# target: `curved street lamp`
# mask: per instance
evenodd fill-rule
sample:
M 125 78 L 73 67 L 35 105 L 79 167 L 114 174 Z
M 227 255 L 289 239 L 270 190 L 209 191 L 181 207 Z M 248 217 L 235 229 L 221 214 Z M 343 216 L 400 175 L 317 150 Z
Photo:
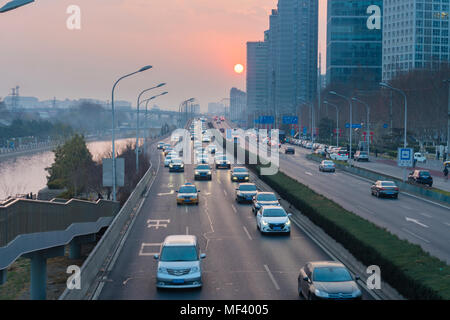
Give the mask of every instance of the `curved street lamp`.
M 136 146 L 135 150 L 136 154 L 136 173 L 140 172 L 139 171 L 139 111 L 141 102 L 140 101 L 141 96 L 145 93 L 149 91 L 154 89 L 159 88 L 166 85 L 166 83 L 162 83 L 158 85 L 144 90 L 138 95 L 137 104 L 137 124 L 136 131 Z
M 338 148 L 339 144 L 339 110 L 337 105 L 329 102 L 326 99 L 323 103 L 327 105 L 327 106 L 329 105 L 335 107 L 336 111 L 336 145 Z
M 345 96 L 337 93 L 334 91 L 330 91 L 329 94 L 334 95 L 340 97 L 344 99 L 349 103 L 350 113 L 350 122 L 349 129 L 350 133 L 349 138 L 350 142 L 349 149 L 349 162 L 352 156 L 352 129 L 353 125 L 352 120 L 352 100 Z
M 367 120 L 366 129 L 367 127 L 368 145 L 368 156 L 370 156 L 370 106 L 365 102 L 355 97 L 353 97 L 352 100 L 356 102 L 358 102 L 364 105 L 365 105 L 366 109 Z
M 9 2 L 2 7 L 0 9 L 0 13 L 2 13 L 13 10 L 31 3 L 35 1 L 33 0 L 13 0 Z
M 145 120 L 147 132 L 148 132 L 148 115 L 147 117 L 148 111 L 148 103 L 152 100 L 160 96 L 162 96 L 168 94 L 168 92 L 164 92 L 160 94 L 152 97 L 143 101 L 142 102 L 142 103 L 146 103 L 145 112 Z M 146 145 L 146 140 L 144 136 L 144 145 L 143 147 L 145 153 Z
M 113 201 L 116 201 L 116 179 L 115 158 L 115 119 L 114 98 L 114 93 L 115 89 L 119 82 L 123 79 L 131 76 L 138 73 L 148 70 L 152 68 L 153 67 L 149 65 L 142 68 L 137 71 L 130 73 L 118 79 L 114 84 L 112 90 L 112 98 L 111 102 L 112 110 L 112 161 L 113 189 Z

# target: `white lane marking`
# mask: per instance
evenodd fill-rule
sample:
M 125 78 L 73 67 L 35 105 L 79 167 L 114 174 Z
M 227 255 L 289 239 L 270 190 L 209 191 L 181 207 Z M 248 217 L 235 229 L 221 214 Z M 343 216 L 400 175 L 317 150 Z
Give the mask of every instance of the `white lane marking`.
M 237 211 L 236 207 L 232 204 L 231 206 L 234 212 L 237 213 Z
M 167 228 L 167 226 L 170 222 L 170 219 L 165 219 L 153 220 L 149 219 L 148 221 L 147 219 L 147 228 L 151 228 L 154 227 L 155 229 L 159 229 L 160 227 L 165 228 Z
M 250 240 L 252 240 L 252 238 L 249 232 L 245 226 L 243 226 L 243 228 L 249 239 Z
M 311 172 L 305 171 L 305 175 L 306 174 L 310 176 L 314 176 L 313 175 Z
M 416 219 L 411 218 L 407 217 L 405 217 L 406 221 L 415 223 L 416 224 L 425 228 L 429 228 L 430 227 L 422 223 Z
M 276 290 L 280 290 L 280 288 L 277 283 L 270 270 L 268 266 L 266 265 L 264 265 L 264 267 L 269 276 L 269 277 L 273 283 L 276 289 Z
M 223 191 L 226 196 L 228 195 L 228 194 L 224 188 Z
M 409 229 L 402 228 L 402 230 L 419 239 L 427 243 L 429 243 L 431 242 L 423 238 L 408 230 Z
M 139 256 L 154 256 L 155 254 L 159 254 L 161 247 L 162 243 L 142 243 L 141 246 L 140 253 L 139 251 Z M 144 252 L 146 247 L 150 247 L 155 248 L 151 250 L 155 252 Z
M 401 205 L 399 206 L 407 210 L 412 210 L 412 208 L 408 206 L 404 205 Z
M 176 191 L 172 190 L 168 193 L 159 193 L 156 195 L 161 196 L 170 195 L 174 194 L 174 192 Z

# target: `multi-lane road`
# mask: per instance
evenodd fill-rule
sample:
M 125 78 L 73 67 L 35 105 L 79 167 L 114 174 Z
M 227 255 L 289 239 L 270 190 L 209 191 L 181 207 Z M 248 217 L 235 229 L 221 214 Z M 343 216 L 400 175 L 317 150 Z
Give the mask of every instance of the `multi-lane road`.
M 319 193 L 341 205 L 341 206 L 378 225 L 385 228 L 394 234 L 413 243 L 420 245 L 424 250 L 450 264 L 450 207 L 419 198 L 401 192 L 398 200 L 390 199 L 381 199 L 371 196 L 370 189 L 372 182 L 339 170 L 335 173 L 319 172 L 318 163 L 307 160 L 305 155 L 311 152 L 299 147 L 295 147 L 296 151 L 295 155 L 284 155 L 284 145 L 280 151 L 279 166 L 280 171 L 294 178 Z M 223 122 L 219 127 L 230 128 L 229 124 Z
M 255 218 L 250 205 L 236 203 L 235 196 L 236 183 L 231 182 L 229 170 L 213 170 L 212 181 L 194 181 L 194 165 L 186 164 L 184 173 L 171 173 L 163 166 L 161 153 L 152 145 L 151 150 L 153 162 L 158 169 L 156 176 L 115 262 L 96 298 L 101 299 L 276 299 L 299 299 L 297 288 L 297 278 L 301 267 L 308 261 L 332 260 L 318 245 L 293 224 L 290 236 L 276 235 L 262 236 L 256 228 Z M 160 245 L 166 236 L 175 234 L 188 234 L 197 236 L 202 251 L 207 255 L 203 263 L 203 288 L 199 290 L 157 290 L 155 285 L 157 262 L 152 256 L 160 251 Z M 186 182 L 194 182 L 200 191 L 199 206 L 177 206 L 175 191 Z M 362 287 L 364 299 L 372 298 Z

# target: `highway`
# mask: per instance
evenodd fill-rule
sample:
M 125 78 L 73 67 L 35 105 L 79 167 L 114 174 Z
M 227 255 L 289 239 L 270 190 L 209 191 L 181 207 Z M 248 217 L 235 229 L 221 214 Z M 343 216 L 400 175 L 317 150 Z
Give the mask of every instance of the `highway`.
M 355 213 L 377 225 L 385 228 L 402 239 L 406 239 L 412 243 L 420 245 L 424 250 L 450 264 L 450 210 L 450 208 L 426 200 L 401 193 L 398 200 L 388 199 L 381 199 L 371 196 L 370 189 L 371 181 L 338 170 L 334 173 L 319 172 L 317 163 L 306 159 L 305 156 L 311 151 L 295 146 L 296 151 L 295 155 L 285 155 L 283 145 L 280 155 L 280 171 L 294 178 L 319 193 L 339 204 L 344 208 Z M 230 128 L 230 124 L 222 123 L 219 127 Z
M 153 145 L 151 151 L 153 162 L 158 169 L 156 177 L 149 190 L 148 194 L 101 290 L 96 298 L 103 300 L 108 299 L 183 299 L 230 299 L 234 300 L 247 299 L 299 299 L 297 291 L 297 279 L 300 268 L 308 261 L 332 259 L 293 224 L 290 236 L 277 235 L 261 236 L 256 228 L 255 217 L 249 204 L 237 204 L 235 200 L 235 191 L 237 184 L 231 182 L 229 170 L 213 170 L 212 181 L 194 181 L 194 164 L 186 164 L 184 173 L 170 173 L 163 165 L 161 152 Z M 175 234 L 187 234 L 196 235 L 199 241 L 201 250 L 207 255 L 203 263 L 203 289 L 175 290 L 157 290 L 155 285 L 157 262 L 153 257 L 154 253 L 159 253 L 160 245 L 166 236 Z M 186 182 L 194 182 L 200 191 L 199 206 L 177 206 L 175 191 Z M 363 291 L 363 299 L 371 298 L 367 292 Z

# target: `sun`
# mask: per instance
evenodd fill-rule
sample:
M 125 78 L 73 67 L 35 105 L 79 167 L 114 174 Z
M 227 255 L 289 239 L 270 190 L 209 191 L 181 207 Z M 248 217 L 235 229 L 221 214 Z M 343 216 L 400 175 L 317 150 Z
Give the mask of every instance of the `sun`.
M 244 68 L 242 64 L 236 64 L 234 67 L 234 71 L 239 74 L 241 74 L 244 70 Z

